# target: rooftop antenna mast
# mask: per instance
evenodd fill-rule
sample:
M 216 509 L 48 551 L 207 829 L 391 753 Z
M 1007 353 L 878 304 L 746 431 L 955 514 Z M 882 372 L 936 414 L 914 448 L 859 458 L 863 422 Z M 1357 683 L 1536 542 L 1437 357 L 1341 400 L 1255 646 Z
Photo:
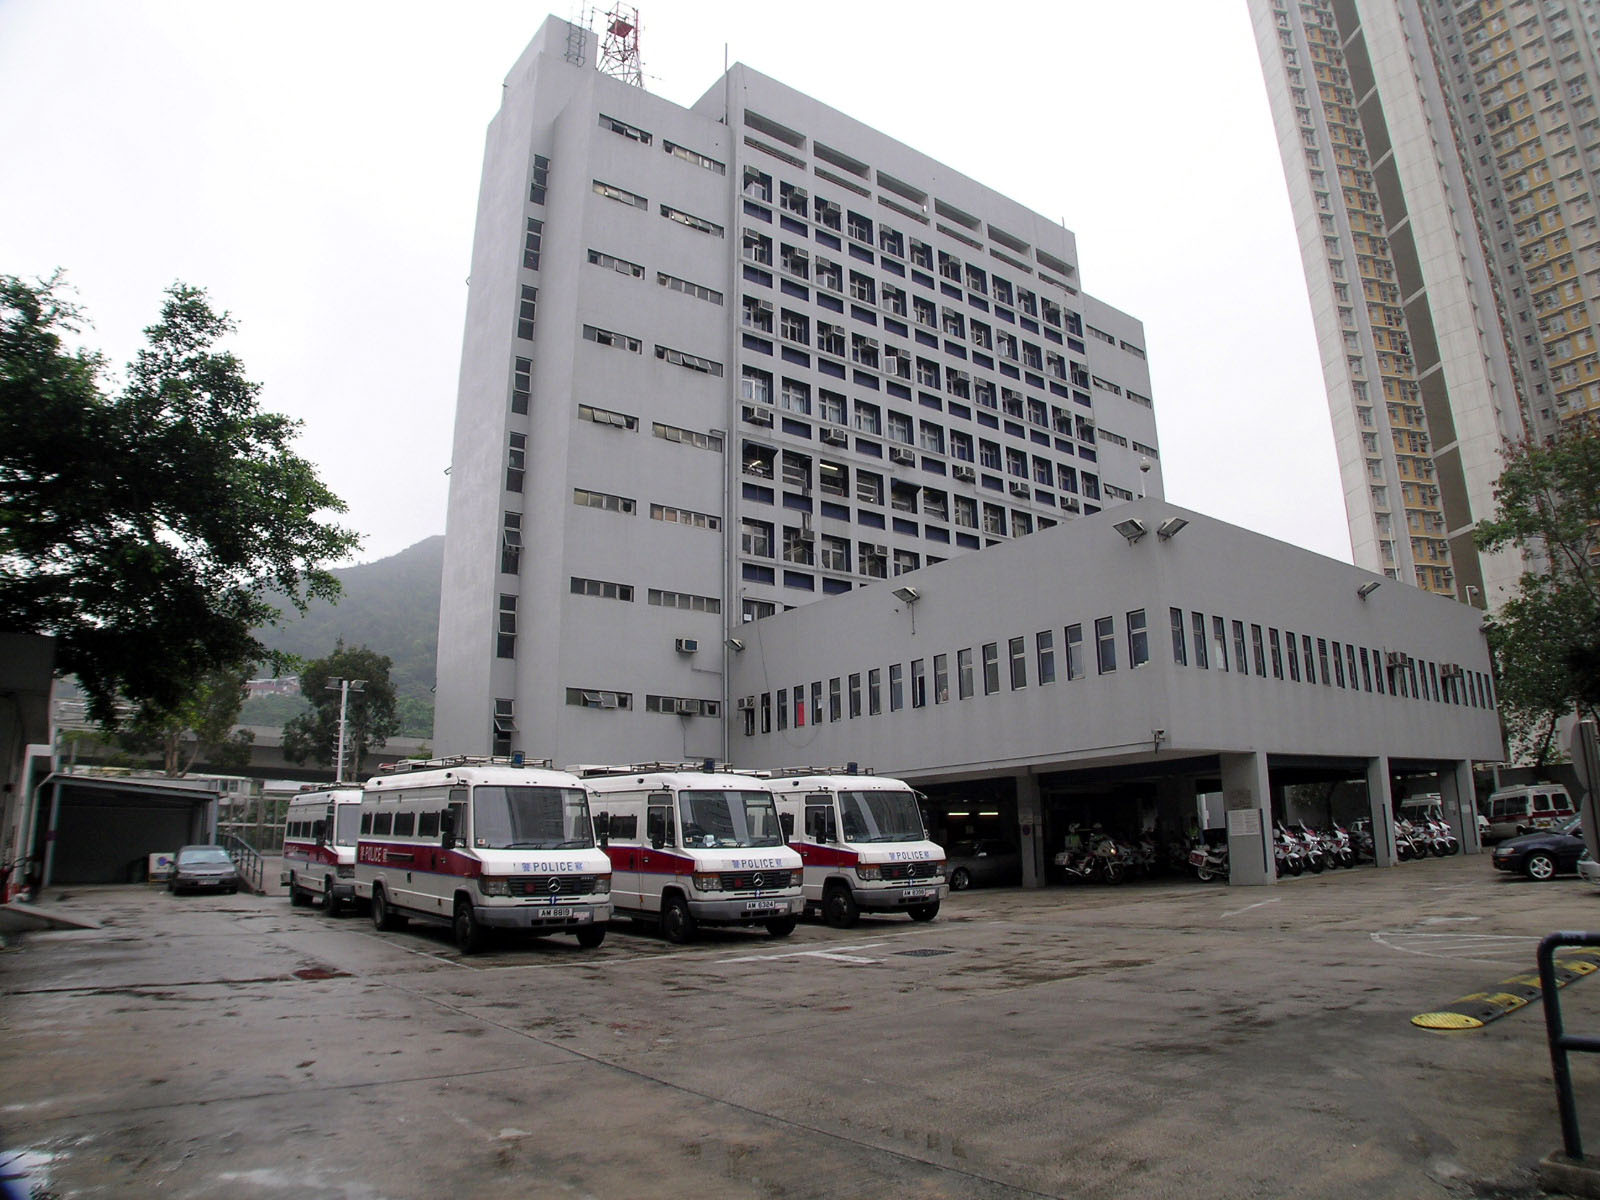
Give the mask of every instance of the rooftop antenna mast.
M 630 85 L 642 88 L 644 84 L 639 44 L 639 19 L 637 7 L 617 5 L 611 8 L 605 15 L 605 26 L 598 65 L 601 71 Z

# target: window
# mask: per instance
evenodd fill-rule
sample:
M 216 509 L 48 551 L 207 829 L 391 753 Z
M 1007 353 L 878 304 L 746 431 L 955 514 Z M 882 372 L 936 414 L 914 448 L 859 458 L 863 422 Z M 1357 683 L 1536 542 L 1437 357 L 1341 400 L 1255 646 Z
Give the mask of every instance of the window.
M 1100 674 L 1114 672 L 1116 668 L 1116 645 L 1113 618 L 1109 616 L 1095 619 L 1095 633 L 1097 644 L 1097 669 Z
M 851 719 L 861 716 L 862 710 L 862 678 L 860 673 L 853 673 L 848 676 L 848 714 Z
M 633 431 L 638 425 L 638 418 L 633 416 L 581 403 L 578 407 L 578 416 L 580 420 L 586 420 L 601 425 Z
M 888 578 L 888 555 L 885 547 L 870 543 L 862 542 L 857 545 L 857 560 L 859 573 L 872 578 Z
M 515 658 L 515 649 L 517 629 L 517 596 L 508 594 L 499 594 L 497 637 L 497 658 Z
M 546 203 L 549 170 L 550 162 L 548 158 L 540 155 L 535 155 L 533 161 L 533 167 L 530 191 L 530 202 L 535 204 L 542 205 Z
M 1265 677 L 1267 673 L 1264 654 L 1263 631 L 1260 625 L 1252 623 L 1251 628 L 1251 636 L 1254 668 L 1256 676 Z
M 659 210 L 661 216 L 699 232 L 715 236 L 720 238 L 724 236 L 724 228 L 712 222 L 667 205 L 661 204 Z M 638 207 L 647 207 L 647 202 L 638 205 Z
M 843 572 L 850 572 L 850 544 L 847 538 L 825 535 L 821 536 L 820 556 L 820 564 L 824 569 Z
M 524 284 L 521 288 L 517 326 L 517 337 L 526 340 L 533 339 L 537 302 L 538 289 Z
M 1294 682 L 1300 682 L 1301 678 L 1297 635 L 1290 631 L 1285 631 L 1285 638 L 1287 654 L 1288 678 Z
M 790 564 L 809 566 L 813 565 L 814 545 L 814 536 L 809 528 L 798 529 L 785 526 L 783 533 L 783 561 Z
M 1191 615 L 1191 628 L 1193 636 L 1193 642 L 1195 665 L 1201 669 L 1207 669 L 1209 665 L 1208 661 L 1206 629 L 1206 623 L 1204 614 L 1194 611 Z
M 974 693 L 973 656 L 971 648 L 966 648 L 958 651 L 957 657 L 958 675 L 958 699 L 970 698 Z
M 1275 628 L 1269 628 L 1268 635 L 1272 672 L 1273 677 L 1280 680 L 1284 678 L 1284 669 L 1279 630 Z
M 1146 664 L 1149 660 L 1148 635 L 1145 610 L 1128 611 L 1126 619 L 1129 650 L 1130 668 L 1137 668 Z
M 903 706 L 903 666 L 897 662 L 889 667 L 889 706 L 891 712 L 899 711 Z
M 1305 670 L 1306 682 L 1314 684 L 1317 682 L 1315 664 L 1315 660 L 1313 656 L 1312 639 L 1309 635 L 1302 635 L 1302 654 Z
M 977 502 L 973 497 L 955 496 L 953 500 L 953 518 L 956 525 L 973 529 L 978 528 L 978 515 Z
M 644 269 L 642 265 L 591 249 L 586 252 L 589 264 L 613 270 L 626 276 L 637 278 L 644 278 Z
M 531 384 L 532 362 L 527 358 L 518 357 L 514 360 L 513 385 L 511 400 L 511 412 L 521 415 L 528 415 L 531 395 Z
M 926 691 L 925 660 L 921 659 L 911 661 L 910 669 L 911 703 L 913 708 L 925 707 L 927 702 Z
M 608 581 L 571 577 L 569 591 L 574 595 L 578 595 L 618 600 L 631 603 L 634 599 L 634 588 L 630 585 Z
M 1232 623 L 1234 659 L 1235 670 L 1240 673 L 1248 674 L 1250 668 L 1248 663 L 1244 627 L 1244 622 L 1235 619 Z
M 542 243 L 542 221 L 529 217 L 527 221 L 523 264 L 526 269 L 535 270 L 539 269 L 541 247 Z
M 722 451 L 722 440 L 721 435 L 702 433 L 664 424 L 655 421 L 652 426 L 653 436 L 666 440 L 692 446 L 696 448 L 718 452 Z
M 574 489 L 573 497 L 575 505 L 612 511 L 631 515 L 635 510 L 635 501 L 629 498 L 582 489 Z
M 880 506 L 884 503 L 883 476 L 858 469 L 856 475 L 856 495 L 858 502 Z
M 740 382 L 740 394 L 742 400 L 755 403 L 771 404 L 773 400 L 772 389 L 773 374 L 746 365 L 742 370 L 742 376 Z
M 946 703 L 949 699 L 949 691 L 948 654 L 938 654 L 933 658 L 934 700 L 936 704 Z
M 828 683 L 828 721 L 837 723 L 841 718 L 841 677 L 831 677 Z
M 874 668 L 868 671 L 868 715 L 879 715 L 881 711 L 881 669 Z
M 675 507 L 651 502 L 649 515 L 651 519 L 715 531 L 720 529 L 720 516 Z
M 902 549 L 896 549 L 893 554 L 893 572 L 895 576 L 917 570 L 920 565 L 920 558 L 916 552 Z
M 502 573 L 515 575 L 519 573 L 522 544 L 521 526 L 522 518 L 520 513 L 506 511 L 503 515 L 502 555 L 500 569 Z
M 1085 675 L 1085 666 L 1083 656 L 1083 636 L 1081 624 L 1071 624 L 1064 629 L 1067 680 L 1082 679 Z
M 584 339 L 606 347 L 617 348 L 636 353 L 641 353 L 642 345 L 639 339 L 589 325 L 584 325 L 582 335 Z
M 744 554 L 756 557 L 772 558 L 774 554 L 773 542 L 774 528 L 772 523 L 750 520 L 741 520 L 741 550 Z
M 510 432 L 508 436 L 508 445 L 505 489 L 510 492 L 518 493 L 522 492 L 526 462 L 526 435 L 518 432 Z
M 685 280 L 663 272 L 657 272 L 657 282 L 661 286 L 719 306 L 723 305 L 723 295 L 714 289 Z M 765 311 L 765 331 L 771 333 L 771 305 L 760 305 Z
M 943 427 L 935 423 L 927 421 L 919 421 L 919 440 L 921 448 L 925 451 L 943 455 L 944 451 L 944 432 Z
M 721 602 L 719 598 L 650 588 L 647 592 L 647 603 L 652 606 L 672 608 L 687 611 L 705 612 L 715 614 L 721 613 Z
M 601 113 L 599 117 L 599 126 L 612 132 L 644 145 L 650 145 L 652 141 L 652 135 L 646 131 Z
M 747 229 L 743 232 L 742 243 L 742 252 L 744 260 L 763 266 L 771 266 L 773 261 L 772 248 L 773 244 L 771 238 Z
M 1226 626 L 1224 619 L 1219 616 L 1213 616 L 1212 623 L 1214 656 L 1218 665 L 1218 669 L 1227 672 L 1229 668 Z
M 624 189 L 594 179 L 592 186 L 595 193 L 604 197 L 644 210 L 648 210 L 648 199 Z
M 1332 681 L 1329 668 L 1327 641 L 1319 637 L 1316 642 L 1318 659 L 1322 682 L 1326 686 L 1331 686 Z
M 982 662 L 984 695 L 990 695 L 999 692 L 998 650 L 998 643 L 987 643 L 982 646 Z
M 655 354 L 658 359 L 684 367 L 690 370 L 716 377 L 721 377 L 723 373 L 722 363 L 657 344 L 655 348 Z
M 1001 506 L 987 503 L 983 503 L 983 528 L 985 533 L 999 535 L 1005 535 L 1007 527 L 1006 510 Z
M 1011 690 L 1020 690 L 1027 687 L 1025 637 L 1013 637 L 1008 640 L 1009 680 Z
M 697 166 L 711 171 L 719 175 L 725 175 L 726 171 L 725 165 L 719 161 L 697 152 L 664 139 L 663 146 L 665 152 Z
M 842 426 L 848 423 L 848 412 L 846 399 L 843 395 L 823 389 L 818 389 L 818 416 L 823 421 Z
M 744 171 L 743 184 L 743 196 L 766 203 L 772 203 L 771 177 L 752 166 L 747 166 Z

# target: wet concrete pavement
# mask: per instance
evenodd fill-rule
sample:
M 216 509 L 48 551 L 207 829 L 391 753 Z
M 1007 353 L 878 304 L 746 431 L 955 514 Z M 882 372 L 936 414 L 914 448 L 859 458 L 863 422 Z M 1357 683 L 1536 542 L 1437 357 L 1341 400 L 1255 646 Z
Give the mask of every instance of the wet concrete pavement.
M 1184 882 L 957 894 L 932 925 L 869 919 L 844 933 L 807 922 L 789 939 L 715 930 L 689 948 L 620 925 L 597 952 L 563 937 L 507 943 L 465 960 L 438 927 L 378 934 L 364 918 L 331 919 L 278 896 L 180 897 L 129 887 L 48 896 L 42 906 L 96 918 L 100 929 L 30 934 L 0 956 L 0 1141 L 31 1156 L 52 1196 L 368 1200 L 450 1196 L 497 1197 L 1328 1197 L 1539 1196 L 1532 1168 L 1561 1143 L 1541 1013 L 1535 1005 L 1479 1030 L 1437 1034 L 1412 1027 L 1410 1018 L 1533 967 L 1537 938 L 1555 929 L 1600 928 L 1600 894 L 1572 879 L 1540 884 L 1500 877 L 1482 856 L 1331 873 L 1248 890 Z M 1570 1030 L 1600 1034 L 1600 979 L 1582 979 L 1561 992 Z M 1575 1059 L 1579 1111 L 1600 1146 L 1600 1063 Z

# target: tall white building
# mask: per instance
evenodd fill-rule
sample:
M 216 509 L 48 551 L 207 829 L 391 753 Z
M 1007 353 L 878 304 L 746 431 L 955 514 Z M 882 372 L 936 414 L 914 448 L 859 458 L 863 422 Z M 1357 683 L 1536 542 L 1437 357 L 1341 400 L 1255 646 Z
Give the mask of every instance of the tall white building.
M 546 753 L 564 761 L 727 757 L 728 656 L 744 643 L 750 622 L 989 546 L 1162 489 L 1142 326 L 1080 291 L 1074 237 L 1057 223 L 791 88 L 737 65 L 688 110 L 600 72 L 594 34 L 551 17 L 506 79 L 501 109 L 489 128 L 477 219 L 454 441 L 440 625 L 435 744 L 438 753 Z
M 1600 352 L 1594 344 L 1600 292 L 1600 229 L 1595 208 L 1600 156 L 1596 0 L 1248 0 L 1299 236 L 1322 360 L 1357 564 L 1436 592 L 1496 608 L 1509 594 L 1523 566 L 1515 555 L 1480 556 L 1472 541 L 1476 524 L 1494 512 L 1493 490 L 1508 445 L 1593 419 L 1600 406 Z

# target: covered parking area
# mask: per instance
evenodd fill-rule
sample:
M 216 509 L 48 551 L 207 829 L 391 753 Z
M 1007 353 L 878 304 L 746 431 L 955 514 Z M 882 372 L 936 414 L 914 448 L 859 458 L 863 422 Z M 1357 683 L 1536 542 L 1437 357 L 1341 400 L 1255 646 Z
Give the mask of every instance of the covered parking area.
M 214 841 L 219 792 L 190 780 L 55 773 L 45 778 L 35 791 L 33 854 L 41 867 L 41 886 L 55 886 L 136 882 L 146 879 L 150 854 L 172 854 L 183 845 Z

